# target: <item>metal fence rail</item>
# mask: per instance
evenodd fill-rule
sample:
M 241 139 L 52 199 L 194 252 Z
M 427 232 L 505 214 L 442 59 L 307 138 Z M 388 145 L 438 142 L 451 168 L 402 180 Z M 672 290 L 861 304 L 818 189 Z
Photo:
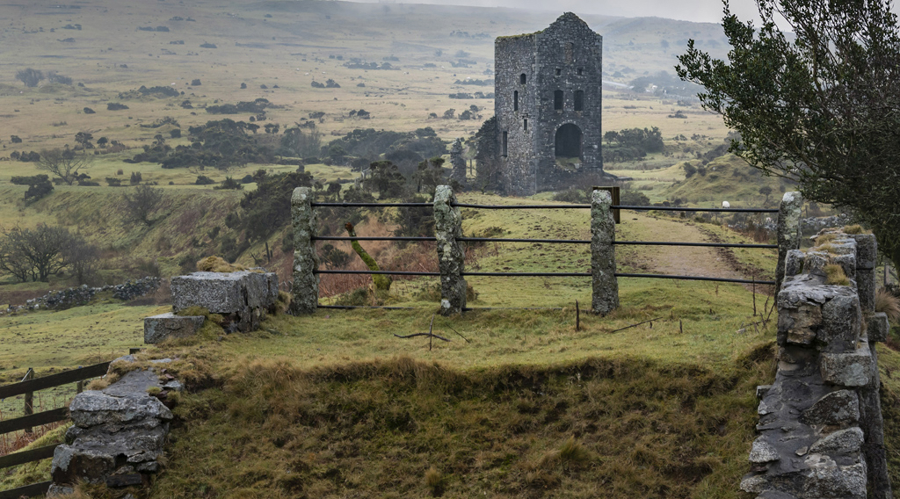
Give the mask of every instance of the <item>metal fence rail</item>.
M 701 208 L 662 206 L 641 206 L 614 204 L 606 206 L 613 210 L 655 211 L 670 212 L 747 213 L 779 213 L 780 209 L 754 208 Z M 667 246 L 760 249 L 779 249 L 777 244 L 761 244 L 661 241 L 612 241 L 611 244 L 619 246 Z M 702 281 L 762 285 L 776 285 L 775 281 L 750 279 L 658 274 L 623 273 L 615 272 L 615 278 L 645 278 Z M 450 207 L 497 210 L 528 210 L 532 209 L 577 210 L 590 209 L 592 204 L 532 204 L 494 205 L 451 202 Z M 557 239 L 470 237 L 456 237 L 457 241 L 469 243 L 519 243 L 542 244 L 579 244 L 588 245 L 593 242 L 589 239 Z M 459 276 L 468 277 L 592 277 L 592 272 L 486 272 L 461 272 Z M 363 236 L 359 237 L 339 236 L 312 236 L 312 241 L 387 241 L 410 242 L 435 242 L 438 238 L 426 236 Z M 433 203 L 364 203 L 312 202 L 311 207 L 347 207 L 370 208 L 398 207 L 405 208 L 433 208 Z M 441 277 L 441 272 L 426 272 L 383 270 L 346 270 L 325 269 L 313 271 L 318 274 L 358 274 Z M 365 307 L 330 305 L 320 305 L 319 308 L 338 309 L 367 308 L 404 309 L 409 307 Z

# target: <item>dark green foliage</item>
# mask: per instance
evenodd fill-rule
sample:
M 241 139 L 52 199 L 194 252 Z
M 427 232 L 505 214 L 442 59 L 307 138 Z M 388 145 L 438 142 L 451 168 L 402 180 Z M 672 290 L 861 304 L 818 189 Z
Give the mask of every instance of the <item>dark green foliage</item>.
M 324 264 L 332 268 L 338 268 L 345 267 L 350 262 L 351 258 L 350 254 L 335 247 L 331 244 L 324 244 L 319 251 L 320 261 Z
M 322 135 L 314 129 L 310 131 L 305 132 L 298 127 L 285 130 L 280 140 L 280 148 L 276 151 L 278 155 L 294 157 L 302 157 L 313 156 L 319 153 L 321 149 Z
M 444 158 L 436 157 L 419 163 L 415 172 L 412 177 L 416 187 L 416 194 L 424 191 L 433 197 L 437 186 L 447 183 L 444 177 L 447 172 L 443 168 Z
M 240 114 L 249 113 L 256 114 L 264 112 L 265 109 L 273 107 L 267 99 L 263 98 L 259 98 L 251 102 L 243 101 L 233 104 L 228 104 L 208 106 L 206 108 L 206 112 L 210 114 Z
M 246 240 L 253 241 L 264 239 L 282 228 L 289 223 L 291 207 L 290 199 L 294 189 L 301 186 L 310 187 L 314 184 L 311 174 L 293 172 L 284 174 L 265 175 L 257 180 L 257 190 L 245 193 L 240 204 L 242 211 L 239 217 L 226 218 L 226 226 L 244 234 Z
M 427 127 L 411 132 L 377 131 L 371 128 L 354 130 L 345 136 L 329 145 L 338 145 L 345 151 L 347 155 L 361 157 L 378 157 L 393 151 L 407 150 L 418 154 L 420 162 L 423 158 L 439 156 L 447 153 L 446 146 L 436 135 L 433 129 Z M 324 147 L 322 155 L 328 155 Z
M 502 190 L 503 181 L 499 160 L 500 156 L 499 131 L 496 117 L 486 120 L 475 135 L 476 153 L 476 185 L 483 193 L 487 190 Z
M 242 190 L 243 186 L 240 182 L 235 180 L 231 176 L 226 176 L 226 178 L 222 181 L 220 185 L 215 186 L 214 189 L 219 190 Z
M 72 85 L 73 81 L 71 77 L 64 76 L 59 74 L 54 71 L 48 71 L 47 78 L 50 82 L 55 83 L 67 85 Z
M 135 185 L 140 184 L 142 180 L 142 176 L 141 172 L 132 172 L 130 178 L 130 183 L 131 185 Z
M 763 24 L 757 31 L 751 22 L 743 23 L 725 7 L 723 25 L 732 48 L 728 61 L 719 60 L 696 48 L 693 40 L 689 41 L 686 53 L 679 57 L 678 76 L 706 87 L 699 95 L 703 108 L 723 115 L 726 125 L 742 134 L 728 149 L 766 174 L 796 180 L 807 199 L 850 209 L 860 222 L 872 229 L 878 239 L 879 248 L 896 263 L 900 262 L 900 134 L 900 80 L 897 73 L 900 62 L 900 29 L 887 1 L 838 0 L 825 3 L 812 0 L 762 0 L 757 3 Z M 774 20 L 784 18 L 795 36 L 780 31 Z
M 393 220 L 399 226 L 394 231 L 394 236 L 433 236 L 434 232 L 434 216 L 432 210 L 428 209 L 410 208 L 404 208 L 397 211 Z M 413 195 L 403 199 L 403 202 L 414 203 L 427 203 L 432 201 L 433 195 L 431 197 L 420 195 Z
M 379 161 L 371 164 L 369 170 L 369 174 L 364 182 L 365 188 L 372 192 L 376 192 L 380 199 L 400 197 L 403 193 L 406 179 L 399 171 L 398 167 L 389 161 Z
M 140 184 L 132 192 L 124 194 L 123 199 L 126 214 L 128 219 L 135 223 L 141 223 L 148 226 L 152 225 L 153 221 L 150 217 L 159 207 L 163 199 L 163 193 L 162 189 L 152 187 L 146 184 Z
M 195 185 L 205 185 L 214 184 L 215 182 L 214 180 L 206 176 L 202 175 L 198 175 L 198 176 L 195 182 Z
M 647 153 L 664 151 L 664 145 L 661 132 L 656 126 L 651 129 L 641 128 L 624 129 L 619 131 L 609 131 L 604 134 L 604 138 L 607 142 L 607 147 L 602 148 L 603 157 L 605 162 L 616 162 L 634 160 L 645 157 Z
M 261 144 L 246 132 L 256 125 L 224 119 L 217 121 L 210 121 L 205 124 L 187 129 L 193 142 L 190 146 L 180 145 L 173 149 L 159 135 L 153 145 L 144 146 L 144 152 L 135 156 L 131 162 L 160 162 L 163 168 L 174 168 L 195 166 L 225 169 L 234 166 L 250 163 L 266 163 L 274 161 L 275 157 L 271 149 Z
M 591 189 L 587 189 L 574 187 L 570 187 L 565 190 L 560 191 L 553 195 L 553 201 L 565 202 L 575 204 L 591 204 Z
M 28 68 L 24 70 L 19 70 L 16 74 L 16 78 L 24 83 L 28 87 L 36 87 L 38 84 L 44 77 L 42 72 L 38 70 L 32 68 Z
M 107 110 L 111 111 L 126 110 L 130 108 L 126 105 L 119 103 L 115 103 L 111 102 L 107 104 Z
M 121 185 L 122 180 L 114 177 L 108 177 L 105 179 L 109 186 L 114 187 L 122 186 Z
M 52 193 L 54 187 L 48 176 L 43 174 L 32 176 L 13 176 L 10 182 L 16 185 L 28 185 L 29 187 L 24 196 L 25 203 L 30 203 L 38 200 Z
M 698 172 L 698 169 L 689 163 L 684 163 L 683 168 L 685 172 L 686 179 L 691 177 Z
M 376 202 L 376 200 L 372 194 L 366 191 L 362 188 L 358 189 L 352 186 L 350 186 L 344 193 L 343 198 L 345 202 L 350 202 L 367 203 Z
M 620 195 L 620 202 L 622 205 L 633 206 L 650 206 L 651 203 L 648 197 L 640 191 L 628 189 L 622 189 Z

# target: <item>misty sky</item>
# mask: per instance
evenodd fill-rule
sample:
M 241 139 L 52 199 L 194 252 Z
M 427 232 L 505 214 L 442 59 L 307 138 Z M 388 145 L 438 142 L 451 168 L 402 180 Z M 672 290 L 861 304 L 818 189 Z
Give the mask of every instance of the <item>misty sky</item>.
M 367 0 L 382 3 L 410 3 L 468 5 L 487 7 L 525 8 L 534 10 L 571 11 L 577 14 L 592 14 L 631 17 L 651 16 L 699 22 L 720 22 L 722 17 L 722 0 L 557 0 L 552 1 L 542 0 L 407 0 L 403 1 L 389 0 Z M 731 0 L 731 10 L 742 19 L 758 19 L 755 0 Z
M 429 4 L 468 5 L 484 7 L 497 7 L 520 8 L 558 12 L 569 11 L 579 14 L 591 14 L 630 17 L 658 17 L 690 21 L 720 23 L 722 18 L 723 7 L 722 0 L 534 0 L 350 0 L 377 3 L 412 3 Z M 754 19 L 759 27 L 759 18 L 755 0 L 730 0 L 731 10 L 742 20 Z M 900 8 L 895 2 L 891 10 L 895 13 L 900 13 Z M 775 21 L 782 29 L 786 29 L 786 23 Z

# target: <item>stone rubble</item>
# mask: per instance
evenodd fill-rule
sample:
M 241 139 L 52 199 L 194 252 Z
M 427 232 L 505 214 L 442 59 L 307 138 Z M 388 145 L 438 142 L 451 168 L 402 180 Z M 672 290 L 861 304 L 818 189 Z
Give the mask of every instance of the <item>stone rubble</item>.
M 85 305 L 91 301 L 97 294 L 109 291 L 113 291 L 113 297 L 118 300 L 127 301 L 149 294 L 157 290 L 161 282 L 161 278 L 149 276 L 134 281 L 129 280 L 122 284 L 97 287 L 90 287 L 86 285 L 51 292 L 41 297 L 29 300 L 23 305 L 11 305 L 7 308 L 0 311 L 0 316 L 12 313 L 49 309 L 60 310 Z

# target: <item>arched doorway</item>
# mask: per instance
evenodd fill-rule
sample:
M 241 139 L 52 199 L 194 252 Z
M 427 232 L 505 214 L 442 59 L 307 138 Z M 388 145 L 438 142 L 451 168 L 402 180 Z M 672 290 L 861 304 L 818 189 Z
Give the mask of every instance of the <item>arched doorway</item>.
M 557 130 L 555 138 L 555 156 L 558 158 L 582 158 L 582 133 L 579 127 L 573 124 L 564 124 Z

